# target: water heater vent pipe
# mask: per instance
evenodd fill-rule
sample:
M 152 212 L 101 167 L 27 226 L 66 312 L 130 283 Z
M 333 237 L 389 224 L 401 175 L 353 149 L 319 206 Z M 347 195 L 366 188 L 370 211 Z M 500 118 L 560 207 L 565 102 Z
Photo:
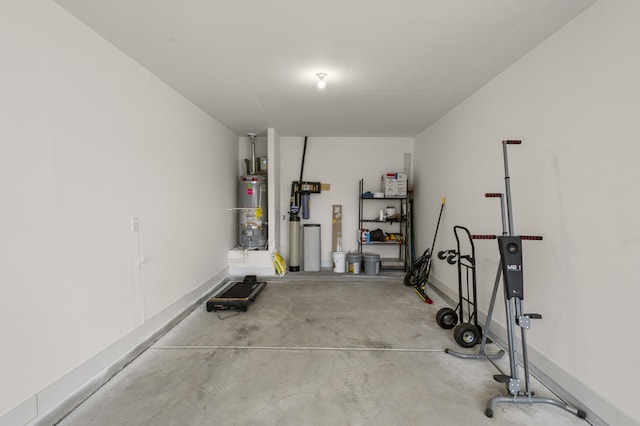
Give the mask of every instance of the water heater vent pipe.
M 257 135 L 258 134 L 252 133 L 248 133 L 248 135 L 251 145 L 251 154 L 250 167 L 249 174 L 253 175 L 256 174 L 257 167 L 256 162 L 255 140 Z

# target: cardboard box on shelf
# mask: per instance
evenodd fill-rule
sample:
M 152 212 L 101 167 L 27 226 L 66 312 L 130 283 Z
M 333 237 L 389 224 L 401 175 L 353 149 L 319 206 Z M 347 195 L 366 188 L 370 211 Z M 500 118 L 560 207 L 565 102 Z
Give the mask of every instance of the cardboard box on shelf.
M 407 175 L 404 173 L 387 173 L 381 177 L 381 190 L 385 195 L 385 197 L 407 197 L 407 186 L 408 188 Z

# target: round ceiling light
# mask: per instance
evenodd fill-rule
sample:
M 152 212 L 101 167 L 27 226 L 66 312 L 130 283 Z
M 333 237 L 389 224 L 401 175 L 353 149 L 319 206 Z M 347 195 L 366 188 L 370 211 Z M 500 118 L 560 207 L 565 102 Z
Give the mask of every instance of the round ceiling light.
M 317 87 L 320 89 L 324 89 L 326 87 L 326 83 L 325 79 L 327 76 L 327 74 L 325 73 L 317 73 L 316 76 L 318 79 L 317 83 Z

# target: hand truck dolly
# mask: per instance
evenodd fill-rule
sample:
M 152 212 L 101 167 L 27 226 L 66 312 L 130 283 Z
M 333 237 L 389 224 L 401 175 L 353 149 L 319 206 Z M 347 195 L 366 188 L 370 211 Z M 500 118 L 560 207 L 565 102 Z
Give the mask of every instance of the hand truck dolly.
M 501 348 L 498 352 L 490 354 L 485 351 L 486 343 L 492 343 L 488 337 L 494 308 L 498 290 L 500 286 L 501 278 L 501 268 L 499 263 L 496 276 L 494 283 L 492 295 L 485 323 L 485 330 L 480 329 L 481 339 L 479 353 L 463 353 L 451 350 L 447 348 L 445 352 L 454 356 L 465 359 L 486 359 L 490 361 L 501 358 L 506 353 Z M 491 198 L 499 198 L 501 202 L 502 230 L 502 236 L 508 235 L 506 220 L 506 211 L 504 197 L 502 193 L 486 193 L 484 197 Z M 481 240 L 496 239 L 496 235 L 470 235 L 471 240 L 477 239 Z M 473 255 L 475 260 L 475 253 Z M 474 288 L 474 294 L 475 292 L 475 285 Z
M 436 315 L 436 322 L 441 328 L 448 329 L 454 328 L 454 340 L 462 347 L 469 348 L 479 343 L 482 335 L 482 330 L 477 317 L 477 296 L 475 250 L 471 233 L 467 228 L 456 225 L 453 229 L 458 249 L 443 250 L 438 253 L 438 259 L 445 260 L 450 264 L 457 264 L 458 280 L 458 293 L 459 299 L 455 310 L 449 307 L 441 308 Z

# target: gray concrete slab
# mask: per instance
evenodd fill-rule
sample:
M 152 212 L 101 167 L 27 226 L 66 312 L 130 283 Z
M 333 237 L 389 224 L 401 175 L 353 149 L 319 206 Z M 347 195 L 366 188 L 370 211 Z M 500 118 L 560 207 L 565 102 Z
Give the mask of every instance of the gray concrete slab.
M 495 367 L 486 361 L 462 360 L 443 353 L 446 347 L 457 349 L 449 331 L 435 325 L 434 314 L 443 303 L 436 296 L 434 305 L 427 305 L 397 279 L 332 280 L 328 277 L 317 276 L 312 279 L 273 280 L 246 313 L 220 320 L 215 312 L 207 313 L 203 306 L 197 309 L 66 418 L 60 425 L 416 425 L 584 425 L 588 423 L 556 407 L 543 405 L 525 406 L 498 405 L 493 419 L 485 418 L 484 411 L 488 399 L 504 394 L 504 385 L 494 382 Z M 552 396 L 549 391 L 535 380 L 532 386 L 539 396 Z M 506 368 L 506 359 L 499 362 Z
M 247 313 L 220 322 L 216 313 L 196 313 L 189 316 L 157 343 L 163 345 L 210 345 L 352 347 L 441 349 L 452 341 L 450 332 L 440 329 L 433 319 L 440 304 L 428 305 L 421 301 L 414 291 L 395 280 L 330 281 L 325 278 L 313 281 L 269 281 L 267 286 L 255 302 L 251 304 Z

